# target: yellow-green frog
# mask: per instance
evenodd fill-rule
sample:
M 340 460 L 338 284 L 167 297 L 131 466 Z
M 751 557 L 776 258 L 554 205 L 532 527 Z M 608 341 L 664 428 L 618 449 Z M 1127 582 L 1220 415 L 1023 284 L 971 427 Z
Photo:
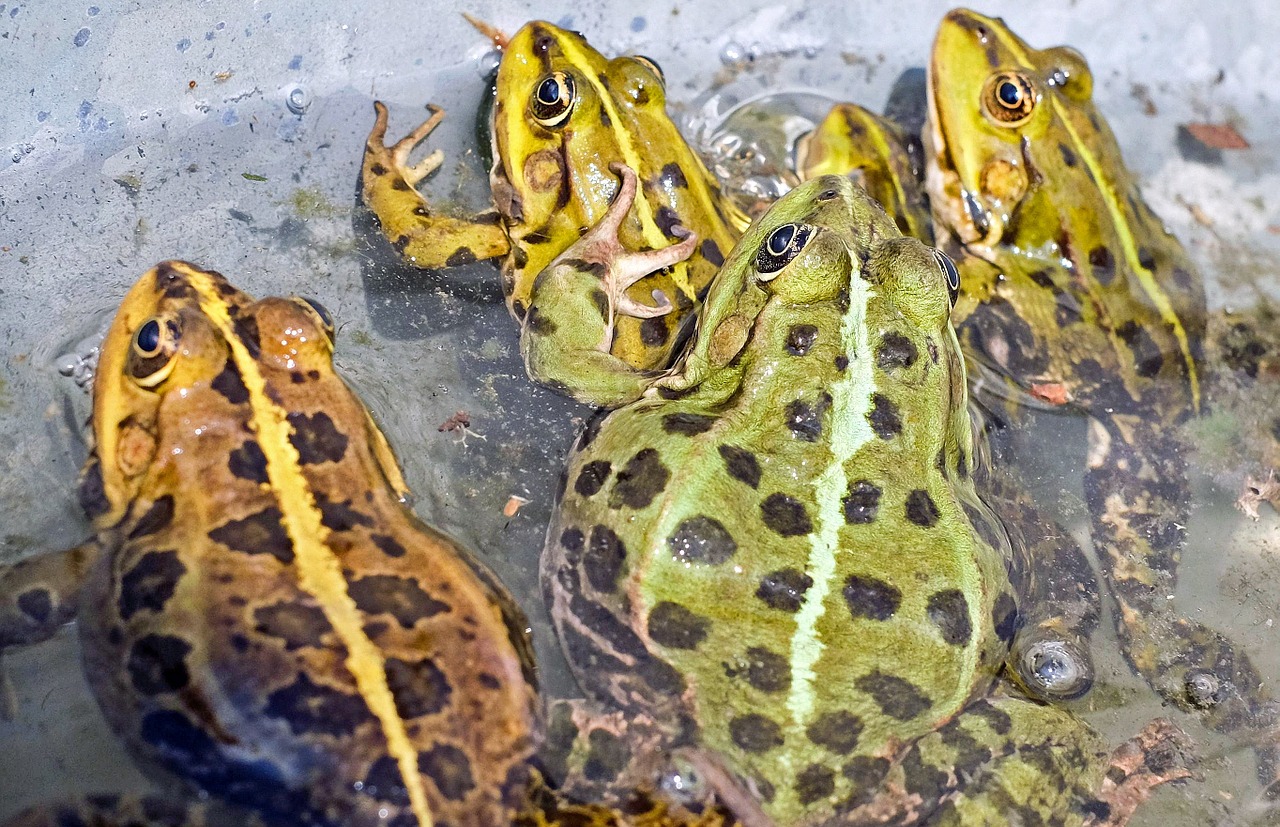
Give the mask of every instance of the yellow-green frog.
M 583 401 L 614 406 L 635 398 L 656 369 L 667 367 L 681 324 L 699 308 L 704 290 L 747 221 L 720 193 L 717 184 L 666 114 L 664 81 L 654 62 L 638 57 L 605 58 L 577 34 L 541 21 L 528 23 L 503 44 L 493 103 L 491 191 L 495 210 L 468 221 L 437 215 L 413 186 L 440 163 L 438 154 L 415 166 L 408 156 L 443 116 L 439 111 L 406 138 L 389 148 L 383 144 L 388 121 L 385 106 L 376 102 L 377 120 L 368 140 L 363 165 L 363 196 L 390 241 L 411 264 L 430 269 L 502 256 L 502 282 L 509 309 L 522 326 L 522 349 L 531 378 Z M 538 275 L 603 216 L 620 185 L 611 165 L 621 163 L 636 171 L 642 193 L 614 236 L 627 251 L 640 252 L 676 246 L 666 257 L 649 263 L 650 270 L 601 268 L 571 290 L 546 286 Z
M 845 176 L 824 176 L 795 188 L 748 229 L 712 286 L 693 341 L 671 373 L 655 381 L 642 399 L 589 425 L 571 458 L 542 559 L 542 583 L 562 645 L 587 695 L 663 730 L 667 749 L 705 749 L 718 756 L 705 776 L 720 793 L 740 784 L 775 824 L 950 823 L 1079 823 L 1121 816 L 1120 807 L 1102 800 L 1109 761 L 1099 737 L 1068 712 L 1028 700 L 1000 676 L 1018 621 L 1018 600 L 1007 573 L 1009 543 L 972 486 L 973 438 L 967 409 L 964 362 L 948 316 L 958 288 L 956 271 L 945 256 L 898 231 L 891 219 Z M 1119 768 L 1109 783 L 1139 787 L 1155 782 Z
M 333 368 L 333 322 L 320 304 L 278 297 L 254 301 L 217 274 L 180 262 L 166 262 L 145 273 L 125 298 L 104 342 L 93 390 L 93 450 L 82 474 L 79 497 L 95 526 L 94 540 L 69 556 L 34 560 L 0 571 L 0 646 L 39 640 L 77 612 L 86 673 L 108 721 L 143 767 L 159 781 L 240 806 L 271 824 L 352 825 L 506 824 L 525 799 L 541 724 L 525 618 L 500 583 L 459 544 L 418 521 L 402 501 L 406 490 L 391 450 L 364 406 Z M 81 824 L 75 808 L 48 808 L 20 824 Z M 146 818 L 172 823 L 174 806 L 151 799 Z M 113 796 L 90 800 L 129 822 Z
M 1201 347 L 1205 322 L 1204 290 L 1185 251 L 1143 200 L 1134 177 L 1124 165 L 1114 136 L 1092 102 L 1092 76 L 1083 58 L 1071 48 L 1032 49 L 999 20 L 961 9 L 949 13 L 938 29 L 929 68 L 929 109 L 926 135 L 927 181 L 938 239 L 955 255 L 962 277 L 961 295 L 953 314 L 962 345 L 987 379 L 984 388 L 1002 387 L 1019 403 L 1081 412 L 1089 418 L 1089 444 L 1084 485 L 1095 547 L 1118 606 L 1115 616 L 1126 658 L 1167 700 L 1185 709 L 1203 710 L 1219 729 L 1265 728 L 1275 723 L 1273 707 L 1250 660 L 1218 632 L 1178 614 L 1170 601 L 1190 510 L 1185 447 L 1175 426 L 1198 413 L 1201 402 Z M 1275 756 L 1263 756 L 1263 784 L 1275 781 Z

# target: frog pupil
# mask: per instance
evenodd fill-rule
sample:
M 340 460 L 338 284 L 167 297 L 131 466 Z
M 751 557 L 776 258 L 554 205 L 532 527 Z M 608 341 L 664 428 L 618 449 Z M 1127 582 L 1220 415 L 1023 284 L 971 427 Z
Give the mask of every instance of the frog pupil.
M 782 255 L 791 243 L 795 235 L 795 229 L 794 225 L 786 225 L 774 231 L 770 237 L 768 243 L 769 251 L 775 255 Z
M 536 95 L 539 102 L 548 105 L 552 105 L 556 103 L 560 100 L 561 93 L 559 84 L 555 77 L 547 77 L 539 86 Z
M 138 331 L 136 335 L 136 343 L 140 352 L 148 355 L 156 352 L 160 344 L 160 326 L 158 320 L 150 319 Z
M 1019 105 L 1021 98 L 1021 91 L 1016 83 L 1007 80 L 1000 84 L 998 91 L 998 95 L 1002 103 L 1012 108 Z

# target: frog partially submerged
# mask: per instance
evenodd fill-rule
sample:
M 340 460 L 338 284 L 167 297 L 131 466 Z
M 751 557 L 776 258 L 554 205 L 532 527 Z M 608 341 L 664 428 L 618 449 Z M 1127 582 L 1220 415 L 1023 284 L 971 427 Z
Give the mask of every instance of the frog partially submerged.
M 437 154 L 414 166 L 408 156 L 444 116 L 440 111 L 392 148 L 384 145 L 388 113 L 380 102 L 363 161 L 363 197 L 390 241 L 409 263 L 427 269 L 502 257 L 502 283 L 509 310 L 522 326 L 522 347 L 531 377 L 587 403 L 618 405 L 635 398 L 657 369 L 666 368 L 681 325 L 700 307 L 703 292 L 748 220 L 719 194 L 718 185 L 666 115 L 664 81 L 654 62 L 641 57 L 604 58 L 581 35 L 535 20 L 503 42 L 493 104 L 491 189 L 495 210 L 466 221 L 437 214 L 414 186 L 441 162 Z M 539 274 L 602 217 L 620 185 L 611 165 L 619 163 L 632 168 L 641 182 L 641 194 L 614 236 L 624 249 L 637 253 L 676 246 L 648 270 L 590 271 L 591 283 L 585 290 L 565 291 L 540 285 Z
M 417 520 L 403 502 L 406 488 L 390 448 L 364 406 L 333 369 L 333 320 L 310 300 L 275 298 L 254 301 L 216 273 L 169 261 L 146 273 L 126 296 L 103 345 L 94 388 L 92 452 L 81 476 L 80 499 L 96 528 L 92 542 L 68 556 L 35 559 L 0 571 L 0 646 L 41 640 L 77 613 L 87 676 L 107 720 L 146 771 L 173 790 L 187 787 L 251 811 L 270 824 L 359 825 L 497 824 L 509 821 L 524 800 L 542 724 L 525 619 L 507 592 L 467 550 Z M 175 806 L 154 802 L 146 807 L 149 819 L 172 823 Z M 72 816 L 56 808 L 29 815 L 27 825 Z M 95 801 L 105 809 L 120 803 L 106 796 Z
M 1081 55 L 1068 47 L 1033 50 L 1000 20 L 961 9 L 949 13 L 938 29 L 929 68 L 929 112 L 925 135 L 928 188 L 939 242 L 954 255 L 961 273 L 961 295 L 953 314 L 963 348 L 986 378 L 983 384 L 1021 405 L 1081 412 L 1089 418 L 1085 494 L 1102 571 L 1118 604 L 1115 619 L 1125 657 L 1169 703 L 1205 714 L 1217 728 L 1265 730 L 1275 724 L 1275 706 L 1248 658 L 1215 630 L 1180 615 L 1170 601 L 1191 510 L 1186 461 L 1189 452 L 1176 428 L 1201 411 L 1205 304 L 1202 284 L 1184 249 L 1142 199 L 1134 175 L 1126 168 L 1114 136 L 1092 102 L 1092 74 Z M 1275 748 L 1266 748 L 1259 771 L 1264 784 L 1276 782 Z
M 861 823 L 872 818 L 934 823 L 1006 823 L 1006 819 L 1122 822 L 1128 813 L 1104 782 L 1109 763 L 1101 738 L 1067 711 L 1027 700 L 1001 675 L 1018 623 L 1019 596 L 1008 578 L 1009 545 L 973 485 L 974 440 L 967 406 L 964 362 L 948 316 L 958 291 L 957 274 L 947 257 L 902 234 L 880 208 L 845 177 L 825 176 L 797 187 L 750 227 L 713 284 L 694 338 L 671 373 L 655 381 L 641 400 L 591 424 L 573 454 L 543 555 L 542 580 L 557 632 L 583 689 L 635 720 L 653 720 L 669 749 L 696 747 L 713 751 L 724 776 L 746 787 L 776 824 Z M 1135 792 L 1163 779 L 1117 770 L 1110 780 Z M 1166 723 L 1146 733 L 1154 740 L 1174 738 Z

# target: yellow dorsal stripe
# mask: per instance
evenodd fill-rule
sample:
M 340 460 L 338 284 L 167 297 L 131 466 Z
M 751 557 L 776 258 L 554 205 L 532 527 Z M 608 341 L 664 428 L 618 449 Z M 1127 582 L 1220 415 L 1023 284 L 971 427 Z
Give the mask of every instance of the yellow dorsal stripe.
M 601 82 L 595 73 L 585 69 L 581 73 L 583 79 L 594 88 L 610 121 L 610 127 L 625 163 L 642 178 L 647 168 L 629 133 L 625 130 L 611 93 Z M 637 197 L 634 206 L 645 242 L 654 249 L 664 248 L 671 243 L 657 226 L 652 207 L 645 197 Z M 567 59 L 577 67 L 589 67 L 590 59 L 566 36 L 558 41 Z M 688 297 L 693 298 L 694 292 L 689 280 L 687 262 L 680 262 L 672 268 L 673 280 L 678 288 Z
M 1104 197 L 1106 205 L 1120 238 L 1125 257 L 1144 290 L 1159 312 L 1163 320 L 1172 327 L 1187 368 L 1194 409 L 1200 409 L 1200 393 L 1197 370 L 1186 332 L 1166 293 L 1156 281 L 1153 273 L 1140 264 L 1137 248 L 1131 229 L 1108 178 L 1092 152 L 1086 147 L 1068 118 L 1067 114 L 1054 96 L 1049 96 L 1056 117 L 1061 121 L 1069 135 L 1078 157 L 1083 158 Z M 1035 65 L 1016 43 L 1008 42 L 1008 46 L 1022 66 L 1030 67 Z
M 397 762 L 418 827 L 432 827 L 433 820 L 422 778 L 417 768 L 417 752 L 407 734 L 405 723 L 398 713 L 386 678 L 384 658 L 364 631 L 360 613 L 350 595 L 337 558 L 327 546 L 328 530 L 323 526 L 309 485 L 300 468 L 299 456 L 289 439 L 291 430 L 285 411 L 267 397 L 265 380 L 257 364 L 235 332 L 227 307 L 211 279 L 202 272 L 181 268 L 200 297 L 203 311 L 222 333 L 251 398 L 252 426 L 265 456 L 268 478 L 283 514 L 283 525 L 292 543 L 301 588 L 315 598 L 348 651 L 346 666 L 355 680 L 359 692 L 381 725 L 389 753 Z

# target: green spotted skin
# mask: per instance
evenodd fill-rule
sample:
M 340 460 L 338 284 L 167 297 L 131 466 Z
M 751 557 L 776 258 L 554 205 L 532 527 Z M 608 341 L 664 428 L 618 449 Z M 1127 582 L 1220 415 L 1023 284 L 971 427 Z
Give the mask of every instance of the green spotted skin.
M 1016 600 L 1006 572 L 1007 546 L 992 546 L 974 526 L 992 519 L 971 483 L 972 442 L 962 357 L 948 318 L 953 291 L 943 259 L 917 240 L 904 238 L 880 208 L 844 177 L 826 176 L 797 187 L 749 230 L 714 283 L 694 341 L 672 374 L 655 383 L 643 399 L 590 425 L 570 462 L 560 507 L 549 531 L 541 573 L 558 634 L 587 694 L 667 727 L 672 745 L 696 744 L 716 751 L 779 825 L 851 820 L 874 800 L 916 817 L 960 796 L 956 777 L 931 787 L 910 771 L 903 798 L 900 750 L 947 725 L 972 740 L 964 712 L 993 691 L 1016 624 Z M 1087 788 L 1099 770 L 1097 737 L 1067 713 L 1055 713 L 1033 730 L 1037 739 L 1070 739 L 1085 756 L 1065 781 Z M 987 733 L 979 752 L 992 760 L 1019 752 L 1006 727 Z M 1015 717 L 1042 708 L 1016 696 L 1003 701 Z

